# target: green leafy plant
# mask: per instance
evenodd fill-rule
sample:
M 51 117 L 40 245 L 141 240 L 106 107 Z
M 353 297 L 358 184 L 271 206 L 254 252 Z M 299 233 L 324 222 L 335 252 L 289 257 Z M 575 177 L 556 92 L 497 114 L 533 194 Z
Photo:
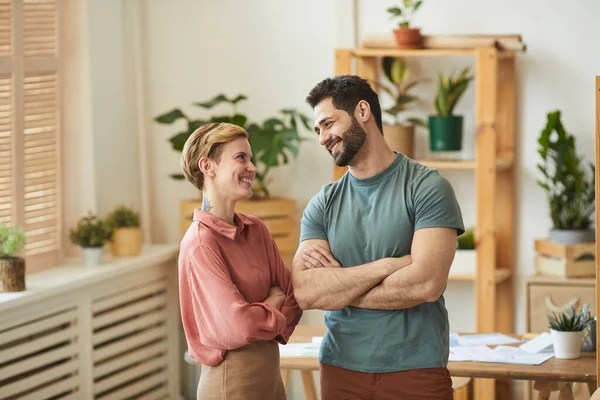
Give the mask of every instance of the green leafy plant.
M 595 164 L 589 163 L 590 173 L 589 178 L 582 164 L 582 159 L 577 155 L 575 137 L 567 133 L 561 121 L 561 112 L 557 110 L 547 114 L 547 122 L 538 139 L 538 152 L 542 160 L 537 166 L 543 177 L 536 182 L 546 191 L 552 221 L 554 228 L 559 230 L 574 229 L 588 229 L 593 221 L 592 215 L 595 208 Z
M 134 227 L 140 227 L 140 220 L 139 213 L 128 207 L 123 205 L 119 205 L 107 215 L 106 220 L 107 224 L 113 229 L 117 228 Z
M 457 103 L 468 87 L 469 83 L 475 78 L 470 74 L 470 70 L 466 66 L 456 78 L 452 72 L 448 77 L 441 73 L 439 73 L 439 78 L 438 91 L 434 101 L 434 105 L 438 116 L 448 117 L 453 115 L 453 111 Z
M 584 309 L 578 314 L 572 305 L 570 309 L 558 314 L 553 312 L 552 315 L 548 315 L 549 327 L 556 331 L 582 331 L 587 327 L 595 322 L 595 318 L 591 316 L 587 309 L 586 305 L 584 305 Z
M 248 98 L 244 95 L 239 95 L 233 98 L 227 98 L 224 94 L 219 94 L 209 101 L 192 104 L 208 110 L 221 104 L 228 104 L 232 109 L 231 113 L 210 116 L 205 119 L 193 119 L 177 108 L 156 117 L 155 121 L 161 124 L 172 124 L 181 119 L 185 120 L 187 129 L 176 134 L 169 139 L 175 151 L 181 152 L 188 137 L 199 127 L 207 123 L 218 122 L 228 122 L 246 129 L 249 135 L 249 141 L 252 148 L 257 168 L 254 192 L 255 197 L 269 197 L 268 185 L 268 173 L 274 168 L 288 163 L 290 159 L 297 157 L 300 143 L 303 139 L 299 133 L 299 124 L 303 125 L 306 129 L 310 130 L 308 117 L 293 109 L 281 109 L 276 116 L 267 119 L 261 123 L 251 123 L 246 115 L 240 113 L 237 108 L 238 103 Z M 175 179 L 184 179 L 183 174 L 172 174 L 171 177 Z
M 426 79 L 422 79 L 410 80 L 410 71 L 406 63 L 402 58 L 385 56 L 382 60 L 382 69 L 388 81 L 388 84 L 376 83 L 381 88 L 394 100 L 394 104 L 389 108 L 382 111 L 394 118 L 395 123 L 400 123 L 400 116 L 406 111 L 411 108 L 418 99 L 418 97 L 410 93 L 411 89 L 420 83 L 427 81 Z M 422 120 L 415 118 L 407 118 L 408 122 L 419 125 L 423 124 Z
M 386 10 L 391 15 L 390 19 L 399 19 L 398 26 L 401 28 L 409 28 L 411 25 L 414 18 L 414 15 L 418 10 L 422 4 L 421 0 L 413 1 L 415 0 L 402 0 L 399 7 L 391 7 Z
M 105 220 L 101 219 L 89 211 L 87 215 L 79 219 L 76 226 L 69 230 L 69 238 L 71 242 L 82 247 L 101 247 L 110 240 L 112 234 L 112 230 Z
M 474 250 L 475 248 L 475 240 L 474 229 L 472 228 L 467 228 L 463 234 L 457 237 L 457 249 L 462 250 Z
M 13 228 L 3 224 L 0 224 L 0 259 L 15 258 L 18 252 L 22 250 L 25 244 L 26 240 L 26 236 L 22 228 Z

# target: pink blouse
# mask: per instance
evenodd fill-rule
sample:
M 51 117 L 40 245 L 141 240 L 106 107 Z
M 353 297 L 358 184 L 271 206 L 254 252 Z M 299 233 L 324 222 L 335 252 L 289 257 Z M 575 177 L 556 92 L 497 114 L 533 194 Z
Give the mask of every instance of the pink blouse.
M 257 217 L 236 213 L 234 219 L 236 226 L 230 225 L 209 213 L 196 209 L 194 213 L 194 220 L 181 242 L 179 260 L 179 286 L 180 308 L 190 356 L 205 365 L 214 366 L 222 361 L 226 351 L 238 348 L 257 340 L 274 340 L 285 345 L 303 313 L 294 299 L 290 272 L 283 263 L 276 245 L 264 224 Z M 278 285 L 286 296 L 283 306 L 279 310 L 263 302 L 268 296 L 270 286 Z

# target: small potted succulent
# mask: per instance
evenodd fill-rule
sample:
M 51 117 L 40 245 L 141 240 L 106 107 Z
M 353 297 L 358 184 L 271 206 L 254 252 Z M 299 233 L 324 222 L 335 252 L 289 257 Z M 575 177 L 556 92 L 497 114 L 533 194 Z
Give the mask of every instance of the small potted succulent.
M 423 38 L 420 29 L 412 26 L 412 22 L 414 15 L 418 10 L 422 4 L 422 0 L 402 0 L 399 7 L 391 7 L 387 9 L 387 13 L 391 14 L 391 18 L 399 18 L 398 27 L 394 31 L 397 44 L 399 48 L 408 49 L 414 49 L 421 48 L 423 44 Z
M 581 348 L 584 338 L 585 330 L 595 322 L 595 318 L 590 315 L 588 303 L 584 305 L 578 314 L 573 306 L 558 315 L 555 313 L 548 315 L 549 324 L 554 348 L 555 358 L 560 359 L 575 359 L 580 357 Z
M 467 89 L 470 82 L 473 78 L 468 67 L 462 70 L 455 78 L 451 73 L 448 77 L 440 73 L 439 78 L 438 92 L 435 98 L 434 103 L 437 115 L 429 116 L 428 124 L 430 132 L 430 149 L 432 152 L 443 151 L 460 151 L 462 148 L 463 124 L 463 115 L 453 115 L 454 109 L 460 99 Z
M 69 230 L 69 238 L 71 242 L 81 247 L 82 251 L 83 264 L 87 266 L 92 266 L 101 264 L 102 256 L 102 247 L 111 239 L 111 230 L 109 226 L 104 220 L 99 218 L 89 210 L 87 215 L 79 219 L 77 225 Z
M 25 290 L 25 260 L 17 255 L 23 248 L 26 240 L 26 236 L 22 228 L 13 228 L 0 223 L 0 292 L 13 292 Z
M 114 256 L 137 256 L 141 250 L 141 233 L 139 213 L 136 211 L 124 205 L 119 205 L 106 216 L 106 222 L 112 231 L 111 244 L 111 251 Z

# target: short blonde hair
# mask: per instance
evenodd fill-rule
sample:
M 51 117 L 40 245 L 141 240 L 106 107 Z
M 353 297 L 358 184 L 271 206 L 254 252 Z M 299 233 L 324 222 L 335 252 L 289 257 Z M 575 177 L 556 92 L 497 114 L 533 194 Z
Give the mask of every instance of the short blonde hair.
M 200 169 L 199 164 L 201 158 L 206 157 L 214 160 L 219 161 L 222 151 L 222 146 L 238 137 L 243 137 L 248 138 L 248 133 L 242 128 L 236 125 L 228 123 L 210 123 L 199 127 L 194 131 L 186 141 L 182 152 L 181 167 L 186 178 L 199 190 L 203 190 L 204 179 L 204 175 Z

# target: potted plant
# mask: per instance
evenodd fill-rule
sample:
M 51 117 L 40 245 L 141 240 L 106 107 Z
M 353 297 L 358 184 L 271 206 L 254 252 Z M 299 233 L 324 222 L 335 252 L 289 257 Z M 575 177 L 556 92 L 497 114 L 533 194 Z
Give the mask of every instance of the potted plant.
M 588 311 L 589 305 L 585 304 L 579 314 L 575 310 L 573 306 L 558 315 L 553 312 L 552 315 L 548 315 L 549 324 L 554 348 L 555 357 L 558 359 L 575 359 L 580 357 L 580 352 L 584 337 L 584 332 L 588 326 L 592 325 L 595 320 Z
M 401 115 L 413 105 L 418 100 L 417 96 L 411 94 L 410 91 L 421 82 L 427 81 L 424 79 L 410 81 L 410 71 L 405 62 L 402 58 L 388 57 L 382 57 L 382 69 L 389 83 L 377 83 L 377 85 L 393 99 L 393 105 L 383 111 L 393 118 L 393 124 L 384 124 L 383 129 L 384 136 L 391 149 L 399 152 L 410 158 L 414 158 L 414 146 L 415 124 L 423 125 L 421 121 L 415 118 L 407 118 L 404 124 L 401 120 Z
M 141 234 L 139 213 L 128 207 L 121 205 L 112 210 L 106 217 L 106 221 L 112 232 L 111 243 L 111 251 L 114 256 L 138 256 L 141 250 Z
M 238 112 L 237 107 L 238 102 L 248 99 L 243 94 L 230 99 L 220 94 L 208 101 L 193 104 L 208 110 L 220 104 L 229 104 L 233 111 L 229 114 L 219 114 L 203 119 L 192 119 L 177 108 L 156 117 L 155 121 L 161 124 L 172 124 L 181 119 L 186 121 L 186 130 L 176 134 L 169 139 L 175 151 L 181 152 L 188 137 L 201 125 L 213 122 L 227 122 L 243 127 L 247 131 L 258 171 L 257 170 L 253 195 L 254 199 L 267 198 L 270 194 L 267 186 L 269 173 L 275 167 L 286 164 L 298 155 L 299 145 L 303 139 L 299 133 L 299 125 L 302 124 L 306 129 L 310 130 L 308 117 L 293 109 L 281 109 L 278 115 L 267 119 L 261 123 L 250 123 L 247 116 Z M 184 179 L 183 174 L 172 174 L 171 177 L 175 179 Z
M 428 123 L 430 134 L 430 149 L 432 152 L 445 151 L 459 151 L 462 149 L 463 119 L 462 115 L 453 115 L 454 109 L 462 95 L 464 94 L 470 82 L 473 78 L 468 67 L 462 70 L 456 77 L 452 73 L 447 77 L 441 73 L 439 75 L 438 91 L 434 101 L 434 105 L 436 110 L 437 115 L 429 116 Z
M 13 292 L 25 290 L 25 260 L 17 255 L 23 248 L 26 240 L 26 236 L 22 228 L 13 228 L 0 223 L 0 292 Z
M 397 44 L 399 48 L 408 49 L 412 49 L 421 48 L 423 43 L 423 38 L 420 29 L 411 25 L 415 14 L 422 4 L 422 0 L 402 0 L 399 7 L 391 7 L 386 10 L 391 15 L 391 19 L 399 18 L 398 27 L 394 31 Z
M 475 274 L 477 265 L 477 254 L 475 250 L 475 239 L 474 228 L 467 228 L 463 234 L 457 237 L 457 247 L 451 269 L 453 273 Z
M 111 230 L 107 223 L 89 211 L 87 215 L 79 219 L 75 227 L 69 230 L 69 237 L 72 243 L 80 246 L 82 250 L 82 256 L 84 265 L 89 266 L 97 265 L 101 263 L 102 255 L 102 246 L 111 239 Z
M 549 234 L 549 239 L 557 243 L 570 244 L 595 241 L 595 231 L 591 228 L 595 206 L 595 164 L 589 163 L 589 175 L 582 164 L 582 158 L 577 155 L 575 137 L 567 132 L 562 124 L 560 111 L 556 110 L 547 114 L 547 122 L 538 139 L 538 152 L 542 161 L 536 166 L 543 176 L 537 182 L 546 192 L 553 227 Z

